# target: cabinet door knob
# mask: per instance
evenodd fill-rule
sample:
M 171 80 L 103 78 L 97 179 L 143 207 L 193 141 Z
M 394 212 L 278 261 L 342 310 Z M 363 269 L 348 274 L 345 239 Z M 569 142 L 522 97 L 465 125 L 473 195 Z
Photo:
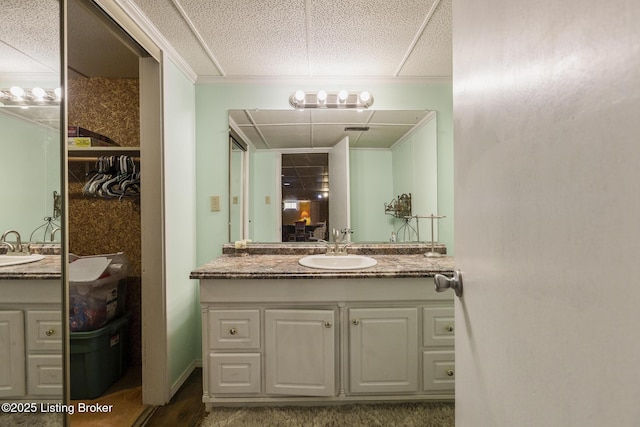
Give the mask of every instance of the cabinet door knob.
M 445 327 L 446 331 L 451 332 L 455 331 L 454 330 L 454 326 L 453 325 L 449 325 Z
M 447 376 L 451 377 L 454 376 L 454 371 L 452 370 L 447 370 L 446 372 Z
M 231 335 L 235 335 L 237 334 L 237 330 L 236 328 L 232 328 L 229 330 L 229 334 Z
M 46 331 L 45 334 L 50 337 L 51 335 L 52 337 L 55 333 L 55 330 L 54 329 L 50 329 Z
M 324 324 L 325 328 L 330 328 L 332 327 L 332 323 L 328 321 L 325 321 Z
M 353 325 L 359 325 L 360 323 L 359 319 L 353 319 L 352 322 Z

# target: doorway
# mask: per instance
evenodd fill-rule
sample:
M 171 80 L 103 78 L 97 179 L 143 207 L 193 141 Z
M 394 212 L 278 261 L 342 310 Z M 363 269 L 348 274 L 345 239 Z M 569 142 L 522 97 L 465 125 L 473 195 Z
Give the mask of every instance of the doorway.
M 295 153 L 293 154 L 282 154 L 281 161 L 281 189 L 282 211 L 281 215 L 282 225 L 282 242 L 298 242 L 327 240 L 327 232 L 329 221 L 329 153 Z

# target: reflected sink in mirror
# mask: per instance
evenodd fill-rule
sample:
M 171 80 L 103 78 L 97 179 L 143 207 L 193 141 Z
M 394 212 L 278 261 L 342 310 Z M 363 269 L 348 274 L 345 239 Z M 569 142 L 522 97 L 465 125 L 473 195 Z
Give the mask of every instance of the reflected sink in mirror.
M 44 259 L 44 255 L 38 254 L 33 254 L 31 255 L 0 255 L 0 267 L 12 265 L 16 265 L 34 262 Z
M 374 266 L 378 263 L 374 258 L 362 255 L 326 255 L 320 254 L 305 256 L 299 260 L 299 264 L 306 267 L 321 269 L 338 270 L 362 269 Z

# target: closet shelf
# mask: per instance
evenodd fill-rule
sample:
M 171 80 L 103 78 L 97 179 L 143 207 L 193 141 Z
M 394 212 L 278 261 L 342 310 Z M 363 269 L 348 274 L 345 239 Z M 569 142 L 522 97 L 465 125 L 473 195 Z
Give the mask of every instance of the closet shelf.
M 120 146 L 114 147 L 82 147 L 68 146 L 68 156 L 70 161 L 93 161 L 102 156 L 108 156 L 127 155 L 133 157 L 139 157 L 140 153 L 140 147 L 124 147 Z

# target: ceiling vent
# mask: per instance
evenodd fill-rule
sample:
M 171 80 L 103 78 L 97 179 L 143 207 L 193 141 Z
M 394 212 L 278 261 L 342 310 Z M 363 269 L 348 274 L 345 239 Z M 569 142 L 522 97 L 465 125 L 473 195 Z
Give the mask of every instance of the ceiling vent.
M 344 131 L 367 131 L 371 128 L 367 126 L 352 126 L 350 127 L 346 127 L 345 126 Z

